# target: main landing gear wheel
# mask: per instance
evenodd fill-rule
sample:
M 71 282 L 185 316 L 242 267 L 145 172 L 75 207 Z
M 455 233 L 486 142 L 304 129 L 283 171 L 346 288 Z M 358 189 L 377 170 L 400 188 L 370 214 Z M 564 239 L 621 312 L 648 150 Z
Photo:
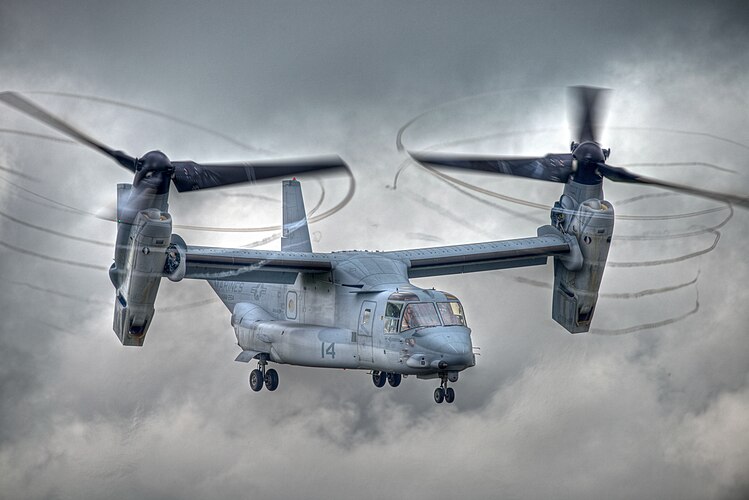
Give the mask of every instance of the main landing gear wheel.
M 393 373 L 391 372 L 387 374 L 387 380 L 390 386 L 393 387 L 397 387 L 400 385 L 402 378 L 401 374 L 397 373 Z
M 380 388 L 384 386 L 387 379 L 387 376 L 385 372 L 381 372 L 376 370 L 372 372 L 372 378 L 373 382 L 376 387 Z
M 440 387 L 434 390 L 434 398 L 435 402 L 439 404 L 442 403 L 445 398 L 445 392 L 442 387 Z
M 265 387 L 270 391 L 274 391 L 277 389 L 279 382 L 279 377 L 277 371 L 273 369 L 268 369 L 265 374 L 264 379 Z
M 277 389 L 279 382 L 279 376 L 275 369 L 266 369 L 268 361 L 268 354 L 261 354 L 258 363 L 258 367 L 250 372 L 249 380 L 250 388 L 255 392 L 260 391 L 264 385 L 270 391 L 274 391 Z
M 263 386 L 264 378 L 262 373 L 260 369 L 255 369 L 250 373 L 249 380 L 250 387 L 255 393 L 261 390 Z

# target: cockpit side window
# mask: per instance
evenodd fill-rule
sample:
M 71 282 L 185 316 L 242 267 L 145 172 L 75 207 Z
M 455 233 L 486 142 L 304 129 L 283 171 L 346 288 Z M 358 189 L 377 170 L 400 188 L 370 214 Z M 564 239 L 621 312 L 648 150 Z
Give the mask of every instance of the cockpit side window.
M 403 331 L 419 327 L 441 326 L 439 317 L 435 308 L 434 303 L 428 302 L 421 303 L 413 303 L 406 306 L 401 323 L 400 331 Z
M 388 302 L 385 309 L 384 330 L 384 334 L 397 334 L 401 314 L 403 307 L 403 303 Z
M 439 302 L 437 306 L 444 325 L 447 326 L 466 326 L 465 315 L 462 307 L 459 302 Z
M 399 318 L 403 307 L 403 304 L 400 303 L 388 302 L 386 306 L 386 311 L 385 315 L 388 317 L 392 317 Z

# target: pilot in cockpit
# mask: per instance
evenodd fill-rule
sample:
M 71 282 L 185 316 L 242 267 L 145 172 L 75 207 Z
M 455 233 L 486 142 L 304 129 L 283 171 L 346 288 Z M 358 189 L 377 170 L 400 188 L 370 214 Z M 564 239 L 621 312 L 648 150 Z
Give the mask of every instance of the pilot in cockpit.
M 413 327 L 417 326 L 415 323 L 412 309 L 411 307 L 407 307 L 404 313 L 401 326 L 401 331 L 405 331 L 411 328 L 414 322 Z

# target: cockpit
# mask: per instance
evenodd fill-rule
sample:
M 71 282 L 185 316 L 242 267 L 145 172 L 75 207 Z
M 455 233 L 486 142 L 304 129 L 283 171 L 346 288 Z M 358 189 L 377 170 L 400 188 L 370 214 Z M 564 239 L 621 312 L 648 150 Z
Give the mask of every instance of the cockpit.
M 390 295 L 386 304 L 384 322 L 384 334 L 393 335 L 417 328 L 440 326 L 466 326 L 465 315 L 461 303 L 453 294 L 429 290 L 425 290 L 421 298 L 416 293 L 399 291 Z

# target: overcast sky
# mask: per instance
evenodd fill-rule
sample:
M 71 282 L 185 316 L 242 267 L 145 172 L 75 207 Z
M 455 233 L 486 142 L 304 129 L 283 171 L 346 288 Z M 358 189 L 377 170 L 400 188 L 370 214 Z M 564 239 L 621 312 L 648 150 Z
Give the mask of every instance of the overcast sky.
M 278 392 L 250 393 L 247 365 L 233 362 L 238 350 L 226 310 L 203 282 L 161 283 L 156 316 L 143 348 L 123 348 L 111 330 L 113 291 L 107 275 L 115 232 L 113 224 L 82 214 L 113 205 L 117 183 L 132 181 L 129 172 L 4 106 L 0 118 L 0 496 L 11 498 L 571 498 L 749 498 L 749 267 L 746 256 L 749 212 L 686 196 L 657 196 L 655 189 L 604 185 L 619 218 L 591 334 L 571 336 L 550 319 L 552 266 L 421 280 L 417 284 L 451 291 L 463 300 L 475 345 L 482 347 L 477 366 L 461 374 L 454 405 L 433 404 L 434 382 L 408 378 L 398 389 L 375 389 L 367 373 L 281 366 Z M 231 2 L 49 2 L 4 0 L 0 5 L 0 89 L 90 95 L 128 105 L 40 93 L 27 95 L 108 144 L 137 156 L 158 147 L 172 158 L 213 161 L 327 153 L 341 154 L 353 168 L 356 192 L 349 205 L 311 226 L 315 250 L 406 248 L 528 236 L 548 220 L 548 211 L 460 190 L 408 165 L 392 190 L 394 174 L 407 162 L 395 145 L 399 128 L 419 116 L 402 134 L 406 147 L 537 155 L 568 150 L 566 86 L 582 84 L 613 88 L 603 144 L 612 149 L 610 162 L 655 177 L 714 190 L 749 194 L 749 11 L 743 2 L 439 2 Z M 276 225 L 281 220 L 279 184 L 171 196 L 174 224 L 249 228 Z M 521 179 L 473 176 L 462 178 L 498 193 L 551 206 L 562 187 Z M 307 209 L 331 210 L 347 193 L 346 179 L 303 180 Z M 212 232 L 175 228 L 191 244 L 242 246 L 271 237 L 275 232 Z M 131 108 L 153 108 L 161 117 Z M 278 249 L 277 239 L 261 248 Z

